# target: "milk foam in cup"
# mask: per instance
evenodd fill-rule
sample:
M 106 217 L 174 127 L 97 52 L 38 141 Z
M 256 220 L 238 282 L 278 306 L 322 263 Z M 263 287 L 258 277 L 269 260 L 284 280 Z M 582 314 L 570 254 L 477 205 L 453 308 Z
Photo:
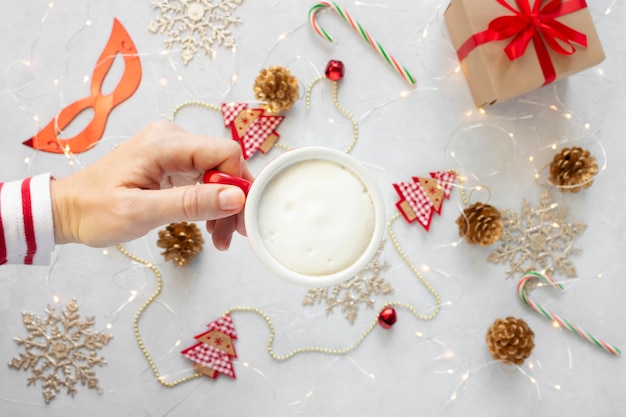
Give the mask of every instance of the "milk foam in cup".
M 246 201 L 245 220 L 248 238 L 255 253 L 264 265 L 278 277 L 296 284 L 309 287 L 323 287 L 337 284 L 355 276 L 371 261 L 379 247 L 384 227 L 384 205 L 382 196 L 376 182 L 363 165 L 346 153 L 323 147 L 308 147 L 289 151 L 277 158 L 264 168 L 253 183 Z

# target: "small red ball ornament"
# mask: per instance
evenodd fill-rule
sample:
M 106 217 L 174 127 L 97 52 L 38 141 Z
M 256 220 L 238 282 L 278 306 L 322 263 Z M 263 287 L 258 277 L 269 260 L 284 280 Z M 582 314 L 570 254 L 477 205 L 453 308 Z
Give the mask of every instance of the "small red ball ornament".
M 344 65 L 341 61 L 335 60 L 331 60 L 327 65 L 325 72 L 325 76 L 329 79 L 333 81 L 338 81 L 343 78 L 344 72 Z
M 390 329 L 394 325 L 397 320 L 397 315 L 395 309 L 391 307 L 385 307 L 380 313 L 378 317 L 378 322 L 380 326 L 386 329 Z

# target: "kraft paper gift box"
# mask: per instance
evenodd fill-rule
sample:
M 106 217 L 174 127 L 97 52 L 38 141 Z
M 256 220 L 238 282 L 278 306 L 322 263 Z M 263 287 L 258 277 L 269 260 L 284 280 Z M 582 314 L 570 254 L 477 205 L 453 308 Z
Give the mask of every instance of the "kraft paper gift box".
M 598 64 L 605 56 L 585 0 L 452 0 L 445 13 L 445 19 L 452 43 L 456 51 L 476 106 L 480 107 L 513 98 Z

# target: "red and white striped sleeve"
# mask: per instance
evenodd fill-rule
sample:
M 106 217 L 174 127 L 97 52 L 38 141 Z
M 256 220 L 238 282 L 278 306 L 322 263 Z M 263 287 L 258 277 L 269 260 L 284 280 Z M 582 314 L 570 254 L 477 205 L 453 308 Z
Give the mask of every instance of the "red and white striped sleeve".
M 9 263 L 43 265 L 49 264 L 50 256 L 55 246 L 52 208 L 50 188 L 51 175 L 47 173 L 18 181 L 0 183 L 0 264 Z

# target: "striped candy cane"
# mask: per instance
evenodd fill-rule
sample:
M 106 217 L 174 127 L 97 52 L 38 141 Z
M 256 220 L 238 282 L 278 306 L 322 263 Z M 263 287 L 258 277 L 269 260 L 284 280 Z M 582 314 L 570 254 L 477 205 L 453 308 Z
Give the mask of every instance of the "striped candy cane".
M 370 34 L 349 14 L 334 2 L 321 2 L 314 5 L 309 12 L 309 21 L 316 33 L 330 42 L 332 42 L 332 38 L 324 29 L 319 26 L 316 19 L 317 13 L 324 9 L 328 8 L 333 10 L 339 14 L 344 20 L 348 22 L 353 29 L 362 36 L 369 45 L 373 48 L 393 67 L 395 71 L 411 85 L 415 85 L 416 81 L 406 68 L 400 64 L 394 57 L 387 53 L 380 43 L 372 38 Z
M 595 337 L 585 330 L 576 325 L 574 325 L 567 320 L 545 309 L 540 305 L 534 302 L 528 295 L 527 285 L 530 281 L 534 281 L 538 279 L 544 281 L 559 291 L 563 291 L 563 286 L 548 275 L 536 271 L 532 271 L 525 274 L 520 280 L 517 287 L 519 296 L 525 304 L 548 319 L 559 324 L 560 326 L 564 327 L 573 333 L 611 354 L 616 355 L 621 355 L 620 349 L 606 342 Z

